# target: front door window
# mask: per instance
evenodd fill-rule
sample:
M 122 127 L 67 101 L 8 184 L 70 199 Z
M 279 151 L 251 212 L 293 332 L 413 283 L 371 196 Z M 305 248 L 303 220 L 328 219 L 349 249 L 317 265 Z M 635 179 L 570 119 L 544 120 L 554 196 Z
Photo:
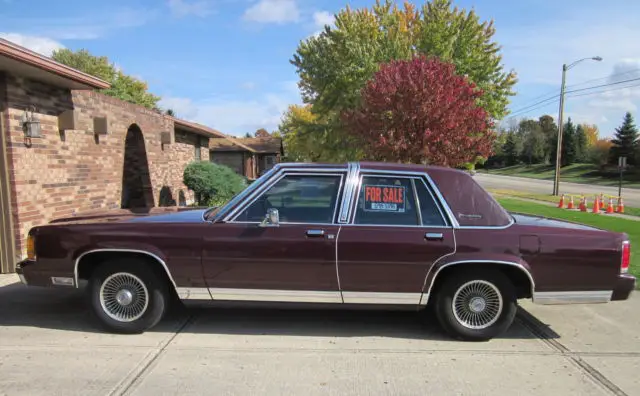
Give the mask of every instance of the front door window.
M 332 224 L 333 222 L 342 176 L 338 175 L 286 175 L 271 187 L 235 218 L 236 222 L 261 222 L 269 209 L 273 208 L 278 210 L 281 223 Z

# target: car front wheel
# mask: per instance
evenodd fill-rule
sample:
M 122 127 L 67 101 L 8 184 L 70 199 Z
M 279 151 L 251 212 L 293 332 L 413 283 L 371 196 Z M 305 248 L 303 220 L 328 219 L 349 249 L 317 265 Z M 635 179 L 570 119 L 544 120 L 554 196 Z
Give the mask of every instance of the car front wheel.
M 92 309 L 96 317 L 108 330 L 119 333 L 140 333 L 156 325 L 163 317 L 169 300 L 166 282 L 153 271 L 145 263 L 135 260 L 124 259 L 122 260 L 105 262 L 95 271 L 90 281 L 89 290 Z
M 446 279 L 436 295 L 436 314 L 441 325 L 447 333 L 456 338 L 471 341 L 485 341 L 500 335 L 510 327 L 517 311 L 517 301 L 515 289 L 509 279 L 499 271 L 486 271 L 467 271 L 454 273 Z

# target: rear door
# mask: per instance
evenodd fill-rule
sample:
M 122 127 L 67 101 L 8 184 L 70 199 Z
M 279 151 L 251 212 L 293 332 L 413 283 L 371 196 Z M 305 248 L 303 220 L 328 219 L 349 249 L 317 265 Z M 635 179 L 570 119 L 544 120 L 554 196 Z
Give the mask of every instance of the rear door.
M 344 303 L 397 304 L 419 304 L 426 275 L 436 259 L 455 251 L 455 242 L 452 227 L 448 224 L 432 193 L 422 178 L 371 173 L 362 175 L 352 222 L 341 227 L 338 243 L 338 265 L 340 286 Z

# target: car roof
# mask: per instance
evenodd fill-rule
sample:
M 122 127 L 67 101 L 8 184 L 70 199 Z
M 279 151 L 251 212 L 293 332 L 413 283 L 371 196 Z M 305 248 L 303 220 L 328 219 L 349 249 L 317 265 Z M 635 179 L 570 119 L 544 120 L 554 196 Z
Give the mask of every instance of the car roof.
M 464 172 L 460 170 L 446 167 L 417 164 L 394 163 L 390 162 L 359 161 L 354 163 L 359 164 L 361 170 L 369 170 L 416 172 L 454 172 Z M 281 163 L 278 167 L 285 168 L 315 168 L 338 169 L 347 169 L 348 165 L 347 163 Z

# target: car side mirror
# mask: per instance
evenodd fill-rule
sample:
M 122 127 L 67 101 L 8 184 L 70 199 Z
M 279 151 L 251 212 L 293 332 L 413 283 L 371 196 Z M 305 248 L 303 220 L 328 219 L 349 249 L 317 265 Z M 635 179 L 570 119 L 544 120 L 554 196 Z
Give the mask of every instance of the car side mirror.
M 278 227 L 279 225 L 279 212 L 277 209 L 273 208 L 269 208 L 266 214 L 264 219 L 260 224 L 261 227 Z

